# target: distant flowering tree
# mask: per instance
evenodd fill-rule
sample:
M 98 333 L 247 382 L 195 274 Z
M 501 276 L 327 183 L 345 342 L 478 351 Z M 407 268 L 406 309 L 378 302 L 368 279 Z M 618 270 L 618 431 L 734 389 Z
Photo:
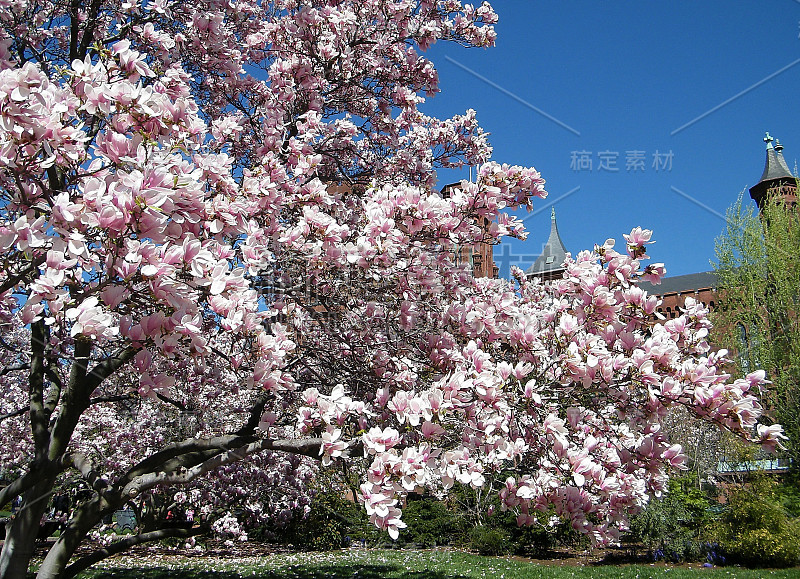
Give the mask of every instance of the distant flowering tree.
M 200 488 L 227 465 L 267 451 L 321 458 L 322 465 L 345 462 L 365 466 L 358 498 L 376 524 L 395 538 L 402 524 L 399 497 L 420 486 L 482 485 L 495 473 L 515 469 L 500 495 L 524 525 L 548 507 L 598 543 L 614 541 L 630 515 L 664 487 L 669 467 L 681 467 L 685 457 L 660 428 L 668 407 L 681 404 L 697 415 L 773 449 L 782 435 L 779 427 L 758 427 L 760 373 L 732 382 L 716 368 L 722 357 L 708 350 L 706 310 L 690 302 L 684 315 L 661 326 L 647 324 L 657 302 L 636 286 L 637 279 L 659 279 L 663 266 L 641 267 L 651 232 L 636 227 L 627 237 L 627 252 L 618 254 L 610 241 L 567 261 L 565 278 L 555 283 L 477 279 L 453 261 L 458 246 L 525 234 L 519 221 L 502 210 L 525 207 L 546 194 L 538 171 L 489 162 L 491 151 L 472 111 L 444 120 L 424 116 L 417 105 L 438 90 L 435 67 L 419 53 L 440 39 L 475 47 L 493 45 L 495 14 L 486 2 L 477 7 L 454 0 L 284 0 L 272 2 L 30 2 L 14 0 L 0 7 L 0 314 L 6 350 L 0 386 L 16 393 L 3 397 L 3 440 L 14 440 L 0 468 L 11 482 L 0 490 L 0 505 L 22 495 L 22 509 L 9 523 L 0 559 L 0 577 L 25 576 L 47 497 L 61 476 L 77 477 L 87 492 L 37 571 L 39 577 L 72 576 L 101 557 L 150 540 L 191 535 L 193 529 L 165 528 L 140 533 L 69 563 L 75 551 L 102 518 L 153 489 Z M 475 183 L 463 182 L 444 198 L 433 190 L 436 168 L 480 165 Z M 140 396 L 139 414 L 128 420 L 119 405 Z M 299 463 L 283 473 L 302 489 L 305 476 Z M 168 418 L 190 413 L 189 427 L 164 428 Z M 215 522 L 220 532 L 239 532 L 229 514 Z

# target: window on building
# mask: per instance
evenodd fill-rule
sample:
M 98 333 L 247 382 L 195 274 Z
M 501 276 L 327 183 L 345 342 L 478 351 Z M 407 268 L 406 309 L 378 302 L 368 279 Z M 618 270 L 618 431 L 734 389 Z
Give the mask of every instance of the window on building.
M 741 323 L 737 323 L 736 330 L 738 346 L 738 350 L 737 354 L 740 366 L 744 372 L 751 372 L 751 356 L 752 354 L 751 345 L 746 327 Z

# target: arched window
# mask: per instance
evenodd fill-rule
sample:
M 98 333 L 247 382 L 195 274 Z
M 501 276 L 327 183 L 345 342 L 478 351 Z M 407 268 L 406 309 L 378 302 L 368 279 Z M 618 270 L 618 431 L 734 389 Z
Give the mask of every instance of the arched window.
M 738 360 L 743 372 L 747 373 L 751 371 L 751 345 L 746 327 L 741 322 L 736 324 L 736 334 L 738 345 Z

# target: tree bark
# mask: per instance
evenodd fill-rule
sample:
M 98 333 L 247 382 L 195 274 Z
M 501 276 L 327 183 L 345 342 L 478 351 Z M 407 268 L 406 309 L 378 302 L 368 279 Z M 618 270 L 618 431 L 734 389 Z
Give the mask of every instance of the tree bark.
M 26 577 L 31 558 L 33 556 L 41 519 L 47 508 L 55 479 L 50 477 L 42 479 L 24 493 L 22 507 L 7 526 L 6 536 L 0 558 L 0 579 L 22 579 Z
M 96 496 L 76 510 L 70 523 L 63 531 L 55 543 L 49 550 L 37 573 L 37 579 L 54 579 L 62 576 L 71 558 L 78 546 L 92 528 L 100 522 L 104 513 L 101 507 L 103 500 Z
M 112 544 L 105 548 L 100 549 L 89 555 L 83 557 L 67 567 L 63 575 L 66 579 L 70 579 L 79 573 L 94 564 L 108 557 L 126 550 L 133 546 L 147 542 L 168 538 L 186 538 L 204 533 L 208 530 L 199 526 L 195 528 L 189 529 L 176 528 L 174 529 L 162 529 L 129 537 Z

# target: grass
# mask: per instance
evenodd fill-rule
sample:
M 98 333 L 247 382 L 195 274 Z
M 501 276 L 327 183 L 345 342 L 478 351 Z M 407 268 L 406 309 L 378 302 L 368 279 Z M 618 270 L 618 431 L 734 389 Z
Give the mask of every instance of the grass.
M 301 579 L 459 579 L 488 577 L 505 579 L 564 578 L 615 578 L 624 579 L 667 578 L 672 579 L 701 577 L 755 579 L 764 577 L 777 578 L 795 578 L 800 576 L 798 569 L 773 570 L 767 569 L 705 568 L 698 564 L 688 567 L 675 567 L 648 565 L 625 565 L 621 566 L 599 565 L 575 566 L 543 565 L 506 558 L 485 557 L 452 551 L 371 551 L 343 551 L 320 553 L 283 554 L 235 559 L 224 559 L 212 557 L 183 558 L 170 556 L 120 557 L 102 563 L 89 572 L 79 575 L 83 579 L 104 579 L 110 577 L 117 579 L 195 579 L 213 577 L 236 579 L 244 577 Z

